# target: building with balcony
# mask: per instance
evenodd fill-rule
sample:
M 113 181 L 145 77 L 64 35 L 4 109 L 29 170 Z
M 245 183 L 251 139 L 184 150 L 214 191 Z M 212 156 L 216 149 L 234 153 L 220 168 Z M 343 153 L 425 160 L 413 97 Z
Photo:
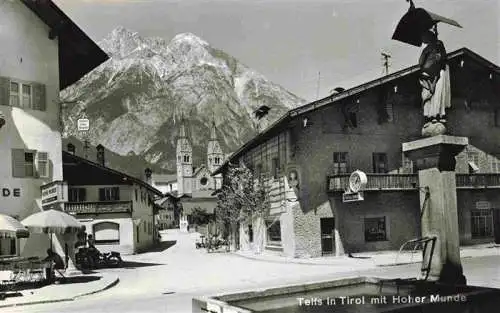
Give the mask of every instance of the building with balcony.
M 148 182 L 125 174 L 106 167 L 104 161 L 104 156 L 101 149 L 97 154 L 97 163 L 76 155 L 75 150 L 63 151 L 63 177 L 68 189 L 67 202 L 64 203 L 64 211 L 75 216 L 86 228 L 86 232 L 94 236 L 97 248 L 102 251 L 117 251 L 123 254 L 131 254 L 143 251 L 151 247 L 155 242 L 157 231 L 155 217 L 158 207 L 154 202 L 162 197 L 162 193 L 153 187 Z
M 242 249 L 258 250 L 263 249 L 295 257 L 313 257 L 363 251 L 399 249 L 404 242 L 420 236 L 420 209 L 418 178 L 412 163 L 402 153 L 402 143 L 419 139 L 423 120 L 418 78 L 419 66 L 413 66 L 356 87 L 342 91 L 290 111 L 259 135 L 248 142 L 233 154 L 215 173 L 224 173 L 230 164 L 246 164 L 258 178 L 264 174 L 273 185 L 283 179 L 289 184 L 279 192 L 281 204 L 269 212 L 264 220 L 257 220 L 248 225 L 240 225 Z M 500 235 L 500 159 L 500 71 L 499 67 L 470 50 L 463 48 L 448 54 L 451 78 L 452 106 L 447 113 L 449 134 L 468 137 L 470 145 L 457 158 L 457 190 L 461 244 L 490 242 Z M 358 169 L 368 174 L 368 181 L 363 201 L 343 202 L 342 198 L 351 172 Z M 289 188 L 295 191 L 290 197 Z
M 13 216 L 21 220 L 30 215 L 41 210 L 41 186 L 63 179 L 61 126 L 59 92 L 76 81 L 106 60 L 108 56 L 69 18 L 51 1 L 18 0 L 20 1 L 0 1 L 0 39 L 2 43 L 0 51 L 0 107 L 5 123 L 0 129 L 0 144 L 4 165 L 0 169 L 1 191 L 0 195 L 1 203 L 0 213 Z M 19 254 L 29 256 L 44 256 L 49 245 L 48 236 L 33 234 L 27 240 L 23 239 L 19 242 L 8 239 L 0 239 L 0 255 Z M 54 247 L 60 248 L 54 235 Z M 58 254 L 64 254 L 58 249 Z

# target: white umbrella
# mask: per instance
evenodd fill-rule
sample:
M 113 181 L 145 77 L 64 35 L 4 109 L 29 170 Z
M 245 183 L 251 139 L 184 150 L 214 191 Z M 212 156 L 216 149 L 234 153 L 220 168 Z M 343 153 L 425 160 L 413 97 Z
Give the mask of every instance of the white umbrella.
M 22 224 L 26 226 L 31 232 L 38 233 L 45 233 L 56 234 L 60 234 L 77 233 L 82 230 L 84 226 L 76 219 L 72 216 L 61 211 L 55 210 L 49 210 L 45 211 L 39 212 L 29 216 L 22 221 Z M 52 239 L 51 244 L 52 246 Z
M 8 215 L 0 214 L 0 238 L 25 238 L 29 237 L 29 232 L 27 228 L 20 222 L 14 218 Z

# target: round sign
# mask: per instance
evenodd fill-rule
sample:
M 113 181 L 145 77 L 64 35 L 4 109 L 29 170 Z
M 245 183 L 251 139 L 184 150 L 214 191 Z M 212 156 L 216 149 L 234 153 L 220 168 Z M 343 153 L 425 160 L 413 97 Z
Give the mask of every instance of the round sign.
M 351 191 L 351 192 L 356 193 L 360 191 L 366 186 L 367 182 L 367 177 L 365 173 L 361 171 L 357 170 L 350 175 L 349 182 L 349 187 Z
M 88 131 L 90 126 L 89 119 L 85 119 L 87 118 L 83 119 L 78 119 L 77 123 L 79 132 L 80 131 Z

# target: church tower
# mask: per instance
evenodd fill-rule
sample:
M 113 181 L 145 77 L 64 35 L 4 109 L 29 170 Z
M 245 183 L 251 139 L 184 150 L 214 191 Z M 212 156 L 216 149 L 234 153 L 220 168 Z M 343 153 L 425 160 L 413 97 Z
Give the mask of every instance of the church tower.
M 186 132 L 186 128 L 184 118 L 181 121 L 178 138 L 177 137 L 176 151 L 177 175 L 178 193 L 179 195 L 192 193 L 192 184 L 193 166 L 192 153 L 193 155 L 192 147 Z
M 213 120 L 212 125 L 210 131 L 210 137 L 208 142 L 207 151 L 207 164 L 208 170 L 212 173 L 221 166 L 224 160 L 224 155 L 217 137 L 216 130 L 215 120 Z M 222 179 L 221 174 L 214 176 L 214 185 L 215 189 L 221 188 Z

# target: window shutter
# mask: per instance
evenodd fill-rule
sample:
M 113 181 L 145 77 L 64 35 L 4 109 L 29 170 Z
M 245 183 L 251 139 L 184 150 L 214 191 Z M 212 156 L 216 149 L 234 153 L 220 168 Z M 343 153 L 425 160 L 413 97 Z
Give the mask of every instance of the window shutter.
M 46 110 L 46 94 L 45 85 L 37 83 L 33 83 L 32 85 L 33 91 L 33 109 L 44 111 Z
M 49 176 L 48 165 L 49 161 L 48 160 L 48 153 L 46 152 L 42 152 L 38 151 L 36 155 L 37 159 L 36 162 L 38 178 L 39 177 L 45 178 Z
M 10 79 L 6 77 L 0 77 L 0 105 L 9 105 L 10 101 Z
M 120 199 L 119 191 L 119 187 L 113 187 L 113 189 L 114 197 L 113 197 L 115 201 L 119 201 Z
M 13 177 L 22 178 L 26 176 L 25 169 L 25 150 L 23 149 L 12 149 L 12 175 Z

